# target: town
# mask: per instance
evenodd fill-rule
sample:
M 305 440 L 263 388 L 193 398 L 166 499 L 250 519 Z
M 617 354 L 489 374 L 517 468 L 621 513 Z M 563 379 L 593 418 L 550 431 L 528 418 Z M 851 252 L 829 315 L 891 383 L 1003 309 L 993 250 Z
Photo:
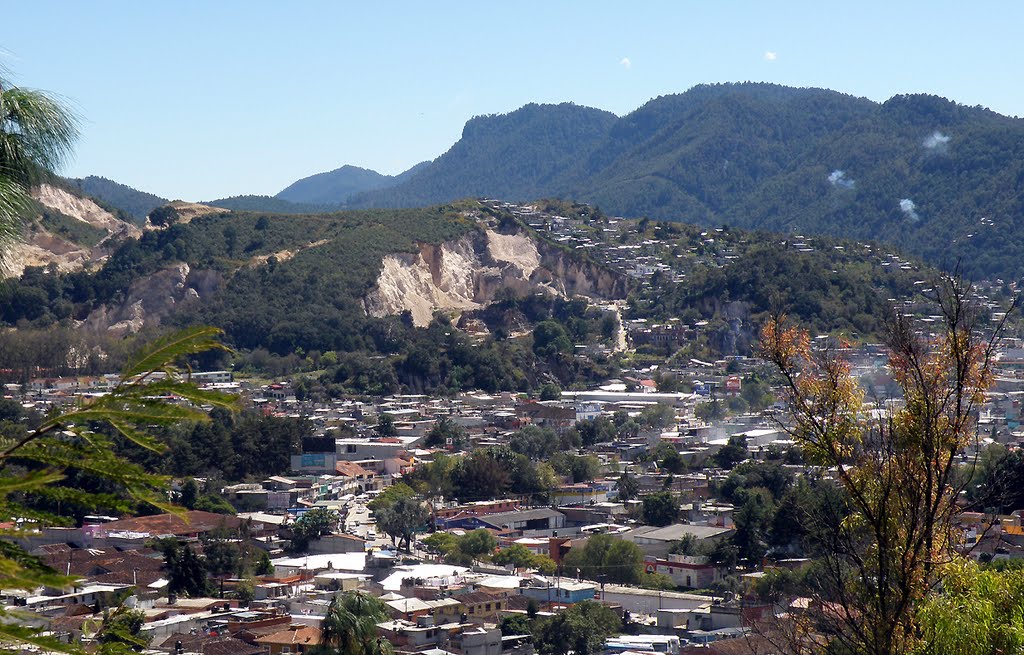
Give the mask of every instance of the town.
M 103 617 L 126 608 L 139 618 L 134 630 L 152 653 L 234 655 L 307 653 L 325 644 L 330 614 L 362 593 L 378 602 L 369 609 L 378 636 L 400 653 L 471 655 L 546 652 L 604 653 L 757 653 L 758 625 L 776 616 L 798 616 L 815 610 L 812 599 L 788 593 L 788 583 L 814 567 L 799 517 L 828 495 L 829 471 L 808 463 L 793 436 L 783 390 L 769 363 L 752 354 L 709 359 L 676 355 L 701 339 L 708 321 L 625 319 L 615 303 L 597 307 L 615 320 L 615 335 L 604 344 L 575 344 L 577 358 L 643 351 L 642 365 L 586 389 L 547 387 L 539 394 L 463 391 L 445 397 L 420 394 L 311 398 L 298 375 L 267 382 L 226 370 L 193 372 L 189 379 L 204 388 L 238 395 L 251 421 L 283 421 L 293 428 L 285 469 L 244 479 L 174 476 L 168 500 L 184 508 L 180 513 L 133 516 L 82 515 L 79 525 L 22 528 L 16 542 L 53 570 L 76 577 L 75 587 L 3 592 L 5 604 L 63 643 L 91 643 Z M 604 219 L 614 237 L 593 241 L 594 223 L 488 200 L 495 210 L 510 211 L 546 238 L 575 249 L 606 249 L 601 257 L 642 285 L 682 279 L 693 265 L 735 256 L 716 246 L 714 229 L 702 233 L 706 249 L 672 256 L 685 264 L 669 266 L 663 243 L 618 238 L 634 229 L 628 221 Z M 979 437 L 960 452 L 964 466 L 1021 442 L 1024 345 L 1014 339 L 999 341 L 992 390 L 977 415 Z M 5 385 L 5 419 L 27 422 L 54 409 L 79 406 L 110 391 L 120 379 L 110 376 L 41 377 Z M 1024 561 L 1024 531 L 1020 511 L 1002 515 L 997 509 L 959 513 L 956 543 L 978 562 Z M 850 372 L 881 412 L 898 396 L 884 347 L 870 342 L 840 343 L 826 337 L 814 347 L 831 347 L 850 364 Z M 899 305 L 925 331 L 939 319 L 919 298 Z M 879 253 L 875 265 L 912 268 L 897 257 Z M 978 297 L 995 322 L 1002 317 L 1000 304 Z M 796 237 L 790 247 L 813 251 L 814 240 Z

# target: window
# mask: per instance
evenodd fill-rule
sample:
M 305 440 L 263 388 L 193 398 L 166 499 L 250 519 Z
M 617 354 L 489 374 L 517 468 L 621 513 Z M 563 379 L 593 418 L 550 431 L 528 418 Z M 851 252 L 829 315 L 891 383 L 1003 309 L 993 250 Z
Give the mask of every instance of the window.
M 691 576 L 687 575 L 686 578 L 686 585 L 687 587 L 691 587 L 692 586 L 691 581 Z
M 485 606 L 485 611 L 490 611 L 491 609 L 491 603 L 487 603 Z

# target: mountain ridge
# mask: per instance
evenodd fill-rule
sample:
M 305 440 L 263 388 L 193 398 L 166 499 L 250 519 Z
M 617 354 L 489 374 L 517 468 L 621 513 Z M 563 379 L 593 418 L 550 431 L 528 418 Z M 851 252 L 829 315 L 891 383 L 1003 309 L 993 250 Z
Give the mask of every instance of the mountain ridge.
M 513 136 L 544 131 L 543 112 L 557 106 L 533 105 L 506 114 L 471 118 L 459 141 L 414 178 L 394 187 L 359 193 L 348 204 L 357 207 L 393 207 L 442 202 L 469 196 L 524 200 L 549 196 L 588 202 L 618 215 L 787 232 L 803 232 L 857 239 L 878 238 L 942 265 L 959 258 L 966 272 L 975 276 L 1012 277 L 1022 275 L 1024 228 L 1024 121 L 926 94 L 902 94 L 881 103 L 825 89 L 744 83 L 697 86 L 682 94 L 659 96 L 621 118 L 615 117 L 604 133 L 575 151 L 560 150 L 552 157 L 569 165 L 547 168 L 542 175 L 514 175 L 533 161 L 536 146 L 522 139 L 517 149 Z M 532 107 L 526 120 L 514 120 Z
M 939 265 L 959 264 L 964 272 L 974 277 L 1017 278 L 1024 272 L 1024 119 L 1003 116 L 980 106 L 971 107 L 929 94 L 900 94 L 881 102 L 820 88 L 796 88 L 764 83 L 700 84 L 683 93 L 659 96 L 623 116 L 571 103 L 548 105 L 531 103 L 508 113 L 473 117 L 466 123 L 460 139 L 434 160 L 421 163 L 394 177 L 350 165 L 298 180 L 273 198 L 252 196 L 225 199 L 223 205 L 237 210 L 294 213 L 360 208 L 423 207 L 469 197 L 489 197 L 515 201 L 554 197 L 591 203 L 615 215 L 747 228 L 884 241 Z M 304 202 L 295 208 L 284 201 Z
M 394 176 L 385 175 L 369 169 L 347 164 L 331 171 L 316 174 L 297 180 L 273 196 L 276 199 L 291 202 L 296 204 L 339 208 L 344 205 L 351 196 L 367 191 L 386 188 L 405 182 L 420 172 L 430 162 L 420 162 L 407 170 Z

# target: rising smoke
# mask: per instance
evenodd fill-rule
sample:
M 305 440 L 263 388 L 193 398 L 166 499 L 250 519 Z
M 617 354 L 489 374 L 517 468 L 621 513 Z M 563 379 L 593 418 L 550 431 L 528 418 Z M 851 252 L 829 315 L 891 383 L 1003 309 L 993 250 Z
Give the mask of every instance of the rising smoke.
M 951 137 L 938 131 L 934 131 L 923 140 L 922 144 L 924 148 L 930 152 L 940 154 L 945 154 L 948 150 Z
M 829 183 L 836 187 L 844 189 L 855 189 L 855 181 L 852 179 L 847 177 L 844 171 L 836 169 L 829 174 L 828 179 Z
M 899 201 L 899 208 L 905 215 L 913 221 L 919 221 L 920 217 L 916 211 L 916 205 L 910 198 L 904 198 Z

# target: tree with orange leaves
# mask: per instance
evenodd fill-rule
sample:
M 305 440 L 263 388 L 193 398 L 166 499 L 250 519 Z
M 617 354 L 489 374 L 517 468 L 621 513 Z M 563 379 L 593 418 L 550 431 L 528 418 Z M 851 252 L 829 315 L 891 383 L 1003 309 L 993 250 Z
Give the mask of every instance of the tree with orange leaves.
M 917 328 L 912 318 L 896 312 L 886 324 L 890 371 L 903 397 L 868 404 L 848 364 L 833 348 L 813 346 L 808 333 L 778 316 L 766 323 L 761 334 L 761 355 L 776 365 L 785 381 L 792 437 L 801 445 L 807 462 L 833 478 L 844 493 L 842 506 L 807 517 L 818 542 L 820 558 L 808 579 L 814 609 L 799 629 L 825 638 L 836 652 L 884 655 L 913 652 L 922 646 L 916 611 L 936 582 L 938 567 L 956 558 L 956 536 L 951 528 L 962 478 L 957 472 L 957 458 L 977 437 L 976 413 L 992 380 L 992 355 L 998 329 L 984 336 L 977 312 L 969 301 L 970 287 L 952 275 L 935 286 L 942 321 L 934 334 Z

